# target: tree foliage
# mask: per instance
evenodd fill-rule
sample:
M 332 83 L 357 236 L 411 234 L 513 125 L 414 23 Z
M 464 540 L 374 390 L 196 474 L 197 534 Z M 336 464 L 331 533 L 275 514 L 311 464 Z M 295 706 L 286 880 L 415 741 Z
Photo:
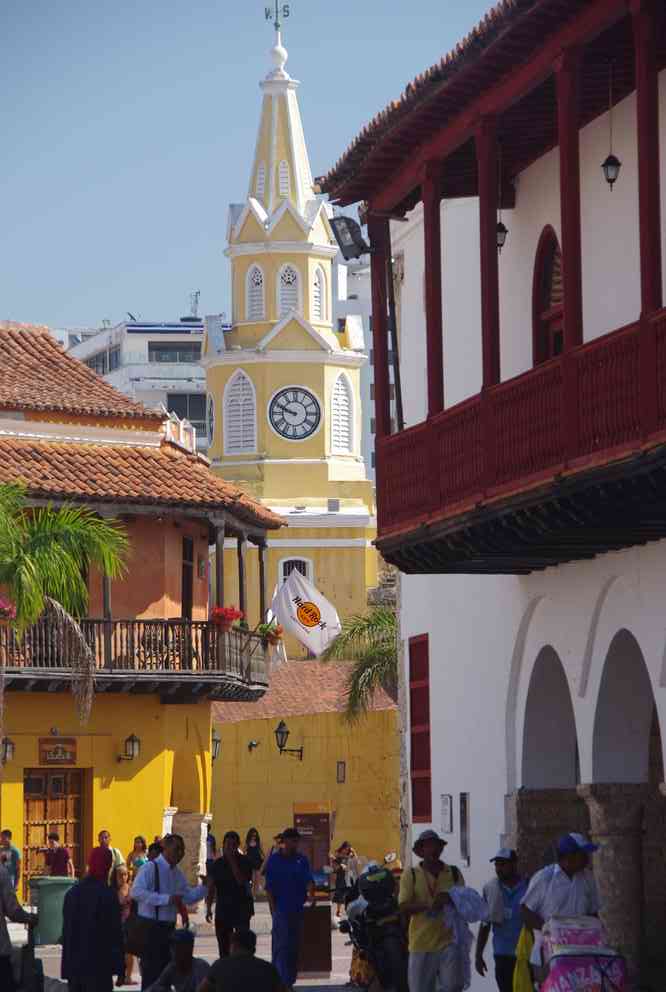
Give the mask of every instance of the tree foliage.
M 346 660 L 351 662 L 349 674 L 346 681 L 346 717 L 351 723 L 367 712 L 377 689 L 382 688 L 395 700 L 397 699 L 398 681 L 397 620 L 395 611 L 389 607 L 378 606 L 364 614 L 345 618 L 342 622 L 342 630 L 323 656 L 323 660 Z

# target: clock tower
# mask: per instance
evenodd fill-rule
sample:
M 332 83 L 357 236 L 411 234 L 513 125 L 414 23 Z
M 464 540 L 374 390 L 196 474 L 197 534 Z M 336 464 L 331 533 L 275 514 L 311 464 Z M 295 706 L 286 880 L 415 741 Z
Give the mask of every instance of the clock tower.
M 213 469 L 283 515 L 289 525 L 269 540 L 265 559 L 267 600 L 295 568 L 307 576 L 335 606 L 342 617 L 365 611 L 368 588 L 377 585 L 377 553 L 372 545 L 376 524 L 373 492 L 362 457 L 360 368 L 367 361 L 363 340 L 353 339 L 354 329 L 334 325 L 332 303 L 332 264 L 337 252 L 328 219 L 328 205 L 316 196 L 296 94 L 298 84 L 286 71 L 287 56 L 278 27 L 271 55 L 273 68 L 262 82 L 261 116 L 246 201 L 230 205 L 226 252 L 232 268 L 232 329 L 214 334 L 208 328 L 202 358 L 207 373 L 209 449 Z M 225 549 L 225 602 L 239 603 L 236 541 Z M 258 589 L 258 551 L 249 546 L 244 561 L 248 590 Z M 249 597 L 247 613 L 252 626 L 260 619 L 259 601 Z M 287 644 L 291 658 L 305 655 L 299 644 Z

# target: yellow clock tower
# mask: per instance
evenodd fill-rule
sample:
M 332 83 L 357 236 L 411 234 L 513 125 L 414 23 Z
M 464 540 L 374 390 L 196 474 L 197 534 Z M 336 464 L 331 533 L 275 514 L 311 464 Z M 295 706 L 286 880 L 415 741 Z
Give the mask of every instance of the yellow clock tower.
M 209 452 L 213 468 L 284 516 L 289 526 L 270 539 L 265 555 L 266 583 L 269 603 L 274 589 L 296 568 L 306 575 L 336 607 L 341 617 L 365 611 L 368 588 L 377 585 L 377 554 L 372 544 L 376 532 L 373 490 L 362 459 L 360 369 L 367 360 L 362 341 L 350 340 L 347 330 L 335 327 L 332 309 L 332 264 L 336 253 L 325 202 L 316 197 L 296 94 L 298 83 L 285 70 L 287 56 L 278 28 L 271 55 L 274 68 L 260 84 L 263 92 L 261 118 L 246 202 L 230 205 L 227 255 L 231 261 L 233 302 L 232 329 L 216 336 L 207 331 L 202 356 L 207 371 Z M 243 561 L 250 593 L 247 605 L 250 624 L 259 621 L 260 603 L 251 591 L 259 589 L 257 549 L 249 546 Z M 239 602 L 237 547 L 225 545 L 225 602 Z M 305 650 L 294 642 L 286 644 L 290 657 L 304 656 Z

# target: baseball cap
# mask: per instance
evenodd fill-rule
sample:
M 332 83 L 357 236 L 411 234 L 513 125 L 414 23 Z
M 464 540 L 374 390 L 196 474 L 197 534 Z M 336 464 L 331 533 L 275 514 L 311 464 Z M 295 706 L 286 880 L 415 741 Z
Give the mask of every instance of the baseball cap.
M 559 839 L 557 847 L 557 852 L 559 856 L 574 853 L 581 851 L 588 853 L 598 850 L 599 846 L 594 844 L 586 838 L 581 833 L 569 833 Z
M 517 854 L 514 849 L 506 848 L 500 848 L 494 857 L 490 859 L 491 863 L 495 862 L 499 860 L 508 861 L 512 861 L 517 859 Z

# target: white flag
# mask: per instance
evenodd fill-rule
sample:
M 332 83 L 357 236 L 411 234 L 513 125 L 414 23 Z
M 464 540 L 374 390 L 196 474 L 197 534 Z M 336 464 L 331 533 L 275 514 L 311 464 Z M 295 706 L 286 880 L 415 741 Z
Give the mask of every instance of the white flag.
M 341 624 L 335 607 L 295 568 L 273 598 L 271 609 L 278 622 L 283 626 L 286 632 L 292 634 L 315 656 L 320 656 L 341 631 Z

